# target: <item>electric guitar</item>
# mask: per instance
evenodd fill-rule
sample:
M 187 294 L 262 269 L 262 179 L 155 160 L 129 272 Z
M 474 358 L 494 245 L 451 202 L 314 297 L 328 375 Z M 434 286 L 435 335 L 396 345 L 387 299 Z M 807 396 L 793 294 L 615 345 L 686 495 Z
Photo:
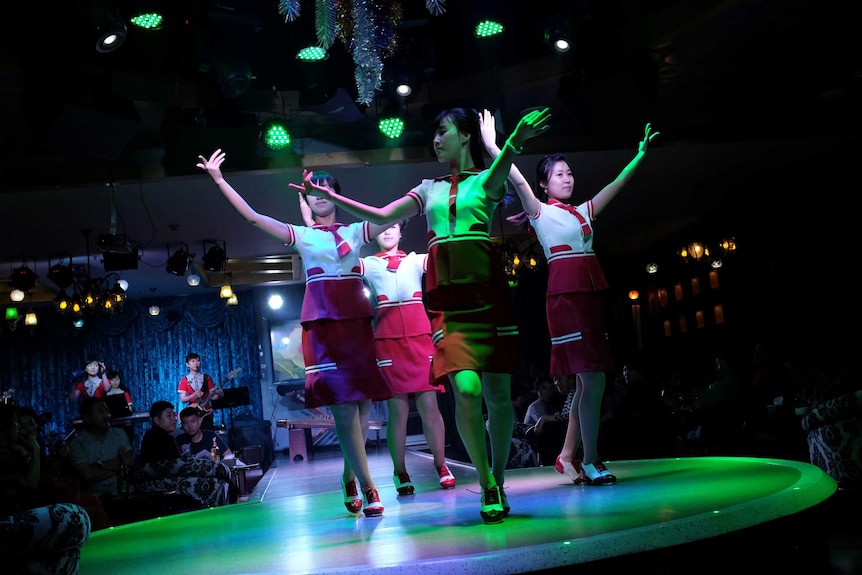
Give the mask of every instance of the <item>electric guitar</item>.
M 213 414 L 213 410 L 210 403 L 210 397 L 218 390 L 223 391 L 223 386 L 235 377 L 241 372 L 242 368 L 237 368 L 230 371 L 226 377 L 217 385 L 211 389 L 207 389 L 202 397 L 194 402 L 190 402 L 188 406 L 201 408 L 205 413 L 201 417 L 207 417 Z

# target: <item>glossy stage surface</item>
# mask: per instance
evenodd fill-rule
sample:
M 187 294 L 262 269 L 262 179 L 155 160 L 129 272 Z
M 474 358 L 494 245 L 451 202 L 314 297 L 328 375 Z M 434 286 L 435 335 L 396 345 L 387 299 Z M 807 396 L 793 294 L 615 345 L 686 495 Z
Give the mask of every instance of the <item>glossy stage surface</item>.
M 95 532 L 82 551 L 80 575 L 216 573 L 220 575 L 314 573 L 410 574 L 563 572 L 592 574 L 591 567 L 621 557 L 648 557 L 652 550 L 691 548 L 692 542 L 721 540 L 722 536 L 761 525 L 772 525 L 817 506 L 836 492 L 836 483 L 816 466 L 794 461 L 747 458 L 711 457 L 607 462 L 620 481 L 614 486 L 574 486 L 550 467 L 509 470 L 505 485 L 512 513 L 502 524 L 484 525 L 479 515 L 480 497 L 474 469 L 454 461 L 449 467 L 459 482 L 454 490 L 440 490 L 431 460 L 421 451 L 408 450 L 407 466 L 416 487 L 416 495 L 396 497 L 388 453 L 369 450 L 370 465 L 386 510 L 382 518 L 353 517 L 344 509 L 340 490 L 341 454 L 319 453 L 309 462 L 294 462 L 282 455 L 264 476 L 248 502 L 165 517 Z M 744 551 L 726 543 L 710 548 L 715 557 Z M 633 572 L 655 558 L 634 561 L 625 568 Z M 683 565 L 680 572 L 713 572 Z M 696 549 L 694 561 L 711 562 Z M 673 572 L 668 569 L 638 572 Z M 778 531 L 770 526 L 771 539 Z

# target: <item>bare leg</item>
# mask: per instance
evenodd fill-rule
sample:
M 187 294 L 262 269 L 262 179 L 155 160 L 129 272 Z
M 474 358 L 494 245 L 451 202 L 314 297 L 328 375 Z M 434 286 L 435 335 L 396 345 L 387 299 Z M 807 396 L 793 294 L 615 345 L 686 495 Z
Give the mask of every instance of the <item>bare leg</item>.
M 583 463 L 596 463 L 599 459 L 597 442 L 598 442 L 599 423 L 601 412 L 601 407 L 605 386 L 605 372 L 586 372 L 578 375 L 578 389 L 580 393 L 577 409 L 584 451 Z M 574 404 L 571 411 L 575 411 Z
M 417 393 L 415 397 L 416 405 L 418 411 L 422 422 L 423 433 L 433 457 L 434 467 L 439 467 L 446 464 L 445 457 L 445 425 L 441 414 L 439 410 L 438 400 L 436 391 L 425 392 Z
M 339 404 L 334 404 L 330 406 L 336 425 L 336 432 L 345 461 L 343 478 L 346 482 L 350 480 L 354 474 L 359 481 L 360 487 L 364 489 L 376 487 L 369 471 L 365 446 L 368 432 L 368 420 L 371 404 L 370 400 Z
M 406 473 L 405 455 L 406 437 L 406 430 L 409 413 L 409 402 L 407 394 L 400 394 L 394 396 L 387 401 L 389 413 L 386 432 L 388 447 L 393 465 L 393 474 Z
M 569 413 L 565 439 L 560 455 L 561 461 L 572 461 L 576 456 L 581 443 L 581 430 L 578 405 L 580 404 L 583 385 L 576 382 L 572 384 L 576 386 L 572 403 Z M 573 376 L 567 376 L 572 378 L 577 379 Z
M 480 485 L 484 491 L 496 486 L 496 481 L 489 466 L 484 421 L 482 413 L 482 383 L 477 372 L 470 370 L 463 370 L 449 376 L 454 392 L 456 407 L 455 413 L 456 425 L 463 443 L 477 472 Z
M 488 430 L 491 448 L 493 474 L 498 485 L 503 486 L 506 466 L 510 452 L 514 422 L 514 411 L 511 399 L 511 375 L 505 374 L 484 373 L 483 378 L 483 392 L 488 412 Z

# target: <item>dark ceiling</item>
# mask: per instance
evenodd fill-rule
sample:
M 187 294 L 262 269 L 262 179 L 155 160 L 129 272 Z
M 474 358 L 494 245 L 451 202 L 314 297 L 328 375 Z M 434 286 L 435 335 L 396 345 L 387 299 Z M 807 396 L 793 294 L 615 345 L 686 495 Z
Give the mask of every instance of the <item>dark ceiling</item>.
M 72 0 L 62 3 L 14 2 L 0 23 L 0 208 L 18 214 L 0 243 L 0 259 L 14 263 L 46 259 L 63 250 L 85 255 L 79 227 L 106 234 L 109 201 L 104 184 L 116 183 L 140 196 L 142 205 L 121 204 L 120 219 L 129 234 L 153 247 L 144 256 L 160 278 L 144 281 L 166 293 L 164 263 L 169 242 L 198 243 L 212 237 L 228 240 L 228 255 L 250 258 L 280 253 L 279 244 L 247 229 L 194 167 L 197 156 L 221 146 L 229 150 L 226 171 L 256 174 L 281 186 L 263 192 L 263 183 L 246 183 L 242 191 L 262 189 L 255 207 L 288 220 L 295 215 L 266 210 L 269 200 L 283 202 L 283 185 L 306 165 L 334 170 L 414 164 L 429 175 L 431 120 L 438 110 L 453 105 L 494 108 L 501 128 L 508 132 L 526 108 L 549 105 L 554 112 L 551 132 L 528 143 L 528 155 L 562 150 L 571 153 L 625 152 L 593 170 L 594 188 L 612 179 L 629 158 L 647 120 L 662 132 L 650 170 L 635 183 L 650 199 L 615 203 L 603 222 L 625 223 L 649 219 L 655 226 L 616 234 L 627 242 L 617 250 L 643 249 L 669 231 L 697 222 L 729 188 L 724 178 L 733 170 L 733 187 L 755 179 L 739 166 L 758 153 L 757 170 L 777 162 L 810 161 L 786 152 L 796 141 L 856 139 L 860 126 L 860 36 L 852 3 L 823 0 L 570 0 L 494 1 L 446 0 L 444 14 L 432 14 L 422 0 L 368 1 L 365 6 L 400 16 L 384 55 L 381 90 L 371 102 L 359 104 L 353 61 L 342 39 L 331 47 L 329 60 L 312 73 L 294 58 L 298 50 L 314 42 L 315 3 L 302 1 L 300 18 L 288 23 L 278 11 L 278 0 L 174 0 L 160 2 L 168 23 L 156 33 L 129 28 L 128 40 L 114 53 L 96 54 L 87 19 L 96 1 Z M 387 93 L 397 72 L 411 72 L 422 84 L 408 106 L 408 128 L 400 141 L 385 142 L 376 129 L 376 118 L 393 99 Z M 289 154 L 268 153 L 258 142 L 261 124 L 274 117 L 288 120 L 294 142 Z M 552 54 L 542 38 L 549 23 L 571 22 L 576 48 L 567 55 Z M 503 20 L 504 36 L 482 43 L 470 31 L 485 12 Z M 146 0 L 109 0 L 124 17 Z M 54 239 L 30 236 L 36 218 Z M 376 204 L 403 190 L 387 190 L 366 200 Z M 75 205 L 69 194 L 80 200 L 99 196 L 105 203 Z M 236 80 L 243 63 L 249 72 L 247 86 Z M 62 221 L 75 208 L 75 222 Z
M 373 102 L 359 105 L 351 57 L 343 41 L 336 41 L 319 77 L 311 78 L 294 56 L 300 48 L 313 43 L 314 4 L 305 1 L 298 19 L 286 23 L 275 0 L 180 0 L 152 3 L 163 8 L 167 24 L 155 33 L 129 27 L 128 39 L 120 49 L 107 54 L 96 54 L 85 16 L 98 2 L 75 0 L 49 8 L 38 2 L 18 2 L 2 23 L 0 186 L 12 190 L 130 178 L 191 173 L 189 160 L 212 142 L 236 141 L 235 168 L 253 169 L 299 165 L 303 155 L 344 150 L 363 151 L 385 147 L 374 126 L 377 114 L 389 99 L 386 88 L 392 75 L 407 70 L 424 83 L 408 109 L 412 120 L 399 148 L 419 147 L 427 157 L 427 123 L 437 110 L 453 103 L 499 108 L 507 122 L 514 122 L 524 108 L 549 104 L 554 110 L 554 132 L 543 141 L 551 149 L 564 140 L 566 149 L 606 149 L 630 144 L 645 116 L 661 128 L 664 141 L 745 141 L 798 136 L 802 124 L 807 134 L 846 130 L 846 113 L 858 109 L 859 41 L 847 3 L 805 0 L 682 1 L 678 0 L 477 1 L 447 0 L 444 14 L 432 15 L 421 0 L 367 2 L 373 7 L 401 7 L 401 16 L 384 56 L 383 88 Z M 274 115 L 289 118 L 295 145 L 290 157 L 274 158 L 257 147 L 258 126 Z M 576 49 L 563 57 L 552 54 L 541 37 L 549 24 L 569 21 L 576 35 Z M 482 13 L 496 14 L 505 25 L 505 36 L 481 44 L 470 32 Z M 123 17 L 145 1 L 110 0 Z M 251 76 L 247 88 L 236 78 L 244 63 Z

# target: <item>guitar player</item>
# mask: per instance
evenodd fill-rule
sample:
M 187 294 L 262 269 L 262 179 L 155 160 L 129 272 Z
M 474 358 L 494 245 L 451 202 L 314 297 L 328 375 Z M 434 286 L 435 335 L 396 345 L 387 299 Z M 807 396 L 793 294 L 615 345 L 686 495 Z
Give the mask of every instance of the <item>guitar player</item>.
M 211 400 L 223 398 L 224 392 L 222 388 L 216 385 L 212 377 L 201 371 L 201 358 L 198 353 L 192 352 L 186 356 L 186 365 L 190 372 L 180 380 L 178 390 L 181 402 L 187 407 L 199 407 L 208 415 L 203 418 L 202 429 L 214 429 L 213 418 L 209 416 L 212 412 Z

